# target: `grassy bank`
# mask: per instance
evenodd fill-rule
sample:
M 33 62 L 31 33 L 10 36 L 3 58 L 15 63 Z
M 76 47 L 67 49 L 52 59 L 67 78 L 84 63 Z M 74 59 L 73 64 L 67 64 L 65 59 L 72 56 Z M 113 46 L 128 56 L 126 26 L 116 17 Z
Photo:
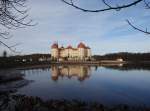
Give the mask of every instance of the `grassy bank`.
M 142 106 L 134 106 L 124 105 L 106 106 L 104 105 L 99 103 L 93 102 L 88 103 L 88 102 L 77 100 L 70 100 L 72 101 L 64 100 L 52 100 L 44 101 L 41 99 L 37 97 L 29 97 L 22 95 L 11 95 L 3 94 L 5 95 L 0 95 L 0 110 L 2 111 L 6 110 L 4 111 L 149 111 L 150 109 L 150 107 Z

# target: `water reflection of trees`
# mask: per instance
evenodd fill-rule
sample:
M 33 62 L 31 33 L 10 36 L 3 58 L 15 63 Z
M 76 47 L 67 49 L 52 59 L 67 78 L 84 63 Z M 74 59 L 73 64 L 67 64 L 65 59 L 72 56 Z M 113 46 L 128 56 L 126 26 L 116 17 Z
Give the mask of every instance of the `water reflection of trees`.
M 142 63 L 131 63 L 129 64 L 123 64 L 119 66 L 117 65 L 111 65 L 110 66 L 108 65 L 103 67 L 111 69 L 124 70 L 124 71 L 129 70 L 150 70 L 150 64 Z
M 80 66 L 73 65 L 61 66 L 60 66 L 55 65 L 51 66 L 51 76 L 52 80 L 56 81 L 59 80 L 60 76 L 61 78 L 66 77 L 70 79 L 74 77 L 78 77 L 76 78 L 80 81 L 83 81 L 88 78 L 89 78 L 91 73 L 91 69 L 90 66 L 82 66 L 78 65 Z
M 36 74 L 34 75 L 40 74 L 44 71 L 49 72 L 50 71 L 50 67 L 27 67 L 29 68 L 25 68 L 21 69 L 22 73 L 25 74 L 30 74 L 28 75 L 32 74 Z

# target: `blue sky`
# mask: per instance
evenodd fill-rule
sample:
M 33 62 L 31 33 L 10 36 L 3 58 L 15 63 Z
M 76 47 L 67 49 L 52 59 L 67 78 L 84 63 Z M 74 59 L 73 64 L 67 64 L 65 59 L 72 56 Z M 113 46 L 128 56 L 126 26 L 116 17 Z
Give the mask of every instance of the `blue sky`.
M 134 30 L 129 26 L 125 20 L 128 19 L 132 22 L 141 27 L 150 27 L 149 21 L 150 15 L 148 10 L 144 9 L 142 3 L 131 8 L 120 10 L 122 11 L 111 11 L 99 13 L 89 13 L 83 12 L 65 4 L 59 0 L 32 0 L 27 3 L 30 9 L 29 13 L 30 17 L 36 22 L 38 22 L 38 25 L 21 29 L 11 31 L 13 38 L 6 42 L 9 44 L 18 43 L 22 44 L 16 47 L 22 54 L 41 53 L 50 53 L 50 47 L 56 40 L 61 45 L 67 46 L 69 44 L 75 47 L 79 42 L 83 42 L 92 48 L 92 54 L 102 54 L 118 52 L 150 52 L 150 36 Z M 103 8 L 102 4 L 97 0 L 77 0 L 76 4 L 85 8 L 96 9 Z M 115 0 L 118 2 L 121 0 Z M 126 0 L 129 1 L 131 0 Z

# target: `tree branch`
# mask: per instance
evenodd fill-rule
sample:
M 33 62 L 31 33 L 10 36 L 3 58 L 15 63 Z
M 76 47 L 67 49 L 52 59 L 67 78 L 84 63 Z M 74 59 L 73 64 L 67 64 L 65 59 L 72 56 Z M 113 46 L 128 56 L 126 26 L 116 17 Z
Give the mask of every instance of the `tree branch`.
M 10 29 L 25 28 L 23 27 L 29 26 L 33 26 L 37 25 L 37 23 L 33 23 L 32 20 L 26 18 L 28 18 L 28 13 L 27 15 L 28 10 L 29 9 L 27 9 L 25 4 L 27 0 L 0 0 L 0 25 L 3 27 L 0 29 L 0 39 L 1 37 L 0 44 L 1 44 L 9 49 L 13 52 L 17 52 L 16 51 L 14 47 L 18 45 L 18 44 L 13 45 L 13 46 L 8 45 L 2 41 L 5 39 L 8 39 L 12 36 L 9 36 L 9 32 L 5 31 L 4 30 Z M 2 29 L 3 29 L 3 31 L 1 30 Z
M 135 5 L 143 1 L 147 9 L 150 9 L 150 2 L 145 0 L 133 0 L 135 1 L 132 0 L 133 2 L 126 4 L 122 5 L 118 6 L 120 5 L 112 6 L 108 3 L 107 4 L 106 0 L 102 0 L 102 2 L 103 2 L 106 7 L 107 5 L 107 8 L 100 9 L 96 10 L 91 10 L 82 8 L 76 5 L 75 4 L 73 1 L 74 0 L 67 0 L 69 1 L 65 0 L 60 0 L 66 4 L 71 6 L 82 11 L 87 12 L 101 12 L 113 10 L 120 11 L 122 9 L 130 7 Z M 141 29 L 135 26 L 128 20 L 126 20 L 129 25 L 134 29 L 144 33 L 146 34 L 150 34 L 149 30 L 148 32 L 147 29 L 147 28 L 144 30 Z
M 105 5 L 109 7 L 107 8 L 94 10 L 90 10 L 82 8 L 74 4 L 72 0 L 69 1 L 71 2 L 69 2 L 65 0 L 60 0 L 63 2 L 77 9 L 81 10 L 85 12 L 100 12 L 114 10 L 118 10 L 119 8 L 119 10 L 130 7 L 139 3 L 144 0 L 137 0 L 131 3 L 124 5 L 114 7 L 109 5 L 104 1 L 106 0 L 102 0 Z
M 150 2 L 148 2 L 145 0 L 144 1 L 146 8 L 146 9 L 150 9 Z
M 22 53 L 17 51 L 16 50 L 14 47 L 20 44 L 14 44 L 16 45 L 9 46 L 5 43 L 1 41 L 0 40 L 0 44 L 1 44 L 6 47 L 11 51 L 15 53 Z
M 150 34 L 149 30 L 148 32 L 147 29 L 147 28 L 144 30 L 143 30 L 139 28 L 138 28 L 132 24 L 129 20 L 126 20 L 129 25 L 134 29 L 137 30 L 146 34 Z

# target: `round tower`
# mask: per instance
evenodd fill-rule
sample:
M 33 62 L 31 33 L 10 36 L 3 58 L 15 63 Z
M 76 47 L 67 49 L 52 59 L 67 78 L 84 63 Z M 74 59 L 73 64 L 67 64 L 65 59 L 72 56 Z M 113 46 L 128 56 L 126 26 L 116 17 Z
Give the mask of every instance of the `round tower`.
M 85 56 L 85 51 L 86 47 L 85 44 L 81 42 L 81 43 L 78 44 L 79 56 L 80 59 L 83 60 Z
M 59 75 L 59 71 L 58 67 L 54 66 L 52 66 L 51 69 L 51 76 L 52 80 L 57 81 L 59 76 L 58 73 Z
M 52 60 L 57 60 L 59 56 L 59 52 L 58 43 L 54 43 L 51 47 L 51 56 Z

